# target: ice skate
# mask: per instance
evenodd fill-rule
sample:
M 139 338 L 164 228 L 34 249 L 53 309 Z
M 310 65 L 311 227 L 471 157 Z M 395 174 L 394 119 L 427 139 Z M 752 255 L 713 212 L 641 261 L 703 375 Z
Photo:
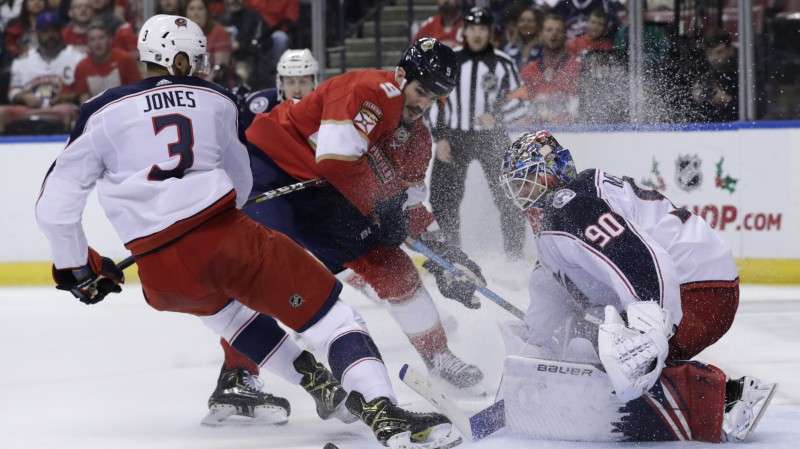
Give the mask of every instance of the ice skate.
M 777 388 L 777 383 L 766 384 L 754 377 L 746 376 L 736 380 L 728 382 L 730 388 L 733 381 L 735 390 L 731 396 L 726 391 L 726 403 L 723 421 L 723 432 L 727 441 L 744 441 L 749 438 L 755 429 L 774 395 Z
M 253 375 L 243 368 L 226 369 L 223 367 L 218 380 L 217 386 L 208 401 L 209 412 L 201 421 L 202 425 L 214 427 L 229 425 L 277 425 L 287 423 L 290 412 L 290 403 L 284 398 L 278 397 L 261 391 L 263 384 L 259 377 Z
M 347 393 L 329 370 L 322 364 L 317 362 L 313 355 L 307 351 L 303 351 L 293 363 L 296 371 L 304 375 L 300 385 L 312 396 L 316 404 L 316 410 L 321 419 L 326 420 L 333 416 L 343 422 L 348 423 L 354 422 L 357 418 L 348 411 L 345 405 Z
M 469 396 L 477 396 L 481 397 L 486 395 L 486 390 L 480 383 L 483 379 L 483 374 L 477 366 L 468 364 L 453 354 L 448 348 L 432 356 L 422 355 L 423 360 L 429 372 L 433 378 L 441 381 L 445 384 L 452 387 L 457 394 Z
M 349 394 L 346 403 L 349 411 L 370 427 L 381 444 L 394 449 L 445 449 L 461 444 L 462 438 L 446 416 L 436 413 L 416 413 L 410 412 L 393 405 L 387 397 L 379 397 L 368 403 L 360 393 L 354 391 Z

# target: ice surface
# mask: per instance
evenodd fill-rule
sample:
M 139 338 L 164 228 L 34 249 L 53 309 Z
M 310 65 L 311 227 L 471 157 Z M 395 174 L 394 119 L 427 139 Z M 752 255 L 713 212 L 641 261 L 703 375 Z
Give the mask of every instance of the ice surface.
M 216 339 L 194 316 L 157 312 L 146 305 L 137 285 L 130 285 L 122 292 L 95 306 L 83 306 L 68 294 L 51 288 L 0 288 L 0 339 L 2 346 L 0 377 L 0 449 L 94 449 L 217 448 L 236 449 L 259 448 L 321 448 L 330 441 L 341 449 L 380 448 L 365 425 L 320 420 L 315 414 L 312 401 L 298 386 L 290 385 L 266 373 L 267 391 L 287 397 L 293 405 L 289 423 L 283 426 L 209 429 L 199 425 L 217 377 L 223 354 Z M 746 374 L 781 383 L 777 394 L 754 436 L 745 445 L 749 448 L 795 448 L 800 440 L 800 355 L 800 288 L 744 286 L 741 306 L 732 330 L 719 342 L 697 358 L 715 364 L 735 377 Z M 434 293 L 443 314 L 455 317 L 458 326 L 449 334 L 454 353 L 484 369 L 491 396 L 499 383 L 503 350 L 496 323 L 513 317 L 485 299 L 482 309 L 471 311 Z M 394 379 L 404 362 L 422 368 L 421 361 L 382 306 L 347 288 L 343 297 L 363 313 Z M 529 264 L 523 262 L 509 263 L 478 257 L 491 288 L 522 309 L 527 306 L 526 280 Z M 626 444 L 595 444 L 522 440 L 501 433 L 472 446 L 480 448 L 534 447 L 539 448 L 620 448 Z M 417 411 L 431 408 L 397 379 L 394 384 L 401 403 Z M 488 405 L 492 397 L 482 400 L 460 400 L 461 407 L 474 412 Z M 710 447 L 701 443 L 646 443 L 635 447 Z M 436 292 L 431 278 L 425 282 Z

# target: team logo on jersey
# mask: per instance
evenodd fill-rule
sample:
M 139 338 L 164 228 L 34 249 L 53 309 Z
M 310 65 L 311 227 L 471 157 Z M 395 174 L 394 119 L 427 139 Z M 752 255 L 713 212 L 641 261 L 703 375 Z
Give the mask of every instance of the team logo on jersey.
M 372 130 L 377 125 L 378 119 L 374 113 L 368 109 L 362 107 L 358 114 L 354 117 L 353 122 L 356 128 L 368 136 Z
M 410 135 L 410 131 L 403 126 L 399 126 L 396 130 L 395 135 L 395 140 L 398 142 L 402 143 L 406 143 L 409 139 Z M 394 145 L 393 148 L 395 148 Z
M 160 86 L 170 84 L 172 84 L 172 82 L 166 79 L 164 79 L 160 81 L 156 84 L 156 86 Z
M 484 91 L 488 92 L 492 92 L 498 89 L 499 85 L 498 78 L 494 73 L 488 73 L 483 76 L 482 83 L 482 87 Z
M 693 155 L 679 156 L 675 163 L 676 167 L 675 178 L 680 188 L 685 191 L 690 192 L 699 188 L 702 182 L 703 178 L 701 167 L 702 161 L 697 154 Z
M 188 28 L 188 23 L 186 18 L 180 17 L 175 19 L 175 25 L 179 27 L 184 27 Z
M 250 102 L 249 107 L 250 112 L 254 114 L 262 113 L 266 110 L 269 105 L 269 100 L 264 97 L 257 97 Z
M 289 302 L 292 307 L 296 308 L 300 306 L 303 302 L 303 298 L 299 295 L 295 293 L 289 298 Z
M 561 189 L 554 195 L 553 202 L 553 207 L 559 209 L 563 207 L 574 198 L 577 194 L 573 191 L 568 189 Z
M 364 101 L 362 104 L 362 108 L 365 108 L 373 112 L 377 118 L 381 118 L 383 114 L 382 110 L 376 105 L 373 103 L 369 101 Z

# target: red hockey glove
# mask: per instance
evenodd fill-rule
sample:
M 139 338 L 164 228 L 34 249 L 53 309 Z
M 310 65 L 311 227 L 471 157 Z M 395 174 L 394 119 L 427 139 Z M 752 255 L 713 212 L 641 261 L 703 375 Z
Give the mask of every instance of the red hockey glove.
M 53 275 L 57 289 L 69 291 L 82 302 L 88 305 L 95 304 L 101 301 L 110 293 L 118 293 L 122 290 L 120 284 L 124 284 L 124 274 L 110 258 L 102 257 L 93 249 L 89 247 L 88 264 L 75 269 L 57 269 L 53 266 Z

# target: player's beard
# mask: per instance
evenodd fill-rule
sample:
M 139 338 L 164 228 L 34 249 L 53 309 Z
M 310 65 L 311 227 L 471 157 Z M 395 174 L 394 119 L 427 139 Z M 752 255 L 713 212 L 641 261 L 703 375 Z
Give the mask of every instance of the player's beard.
M 403 112 L 401 119 L 401 122 L 405 123 L 409 125 L 414 123 L 415 121 L 421 117 L 424 112 L 422 109 L 415 107 L 409 106 L 405 106 Z

